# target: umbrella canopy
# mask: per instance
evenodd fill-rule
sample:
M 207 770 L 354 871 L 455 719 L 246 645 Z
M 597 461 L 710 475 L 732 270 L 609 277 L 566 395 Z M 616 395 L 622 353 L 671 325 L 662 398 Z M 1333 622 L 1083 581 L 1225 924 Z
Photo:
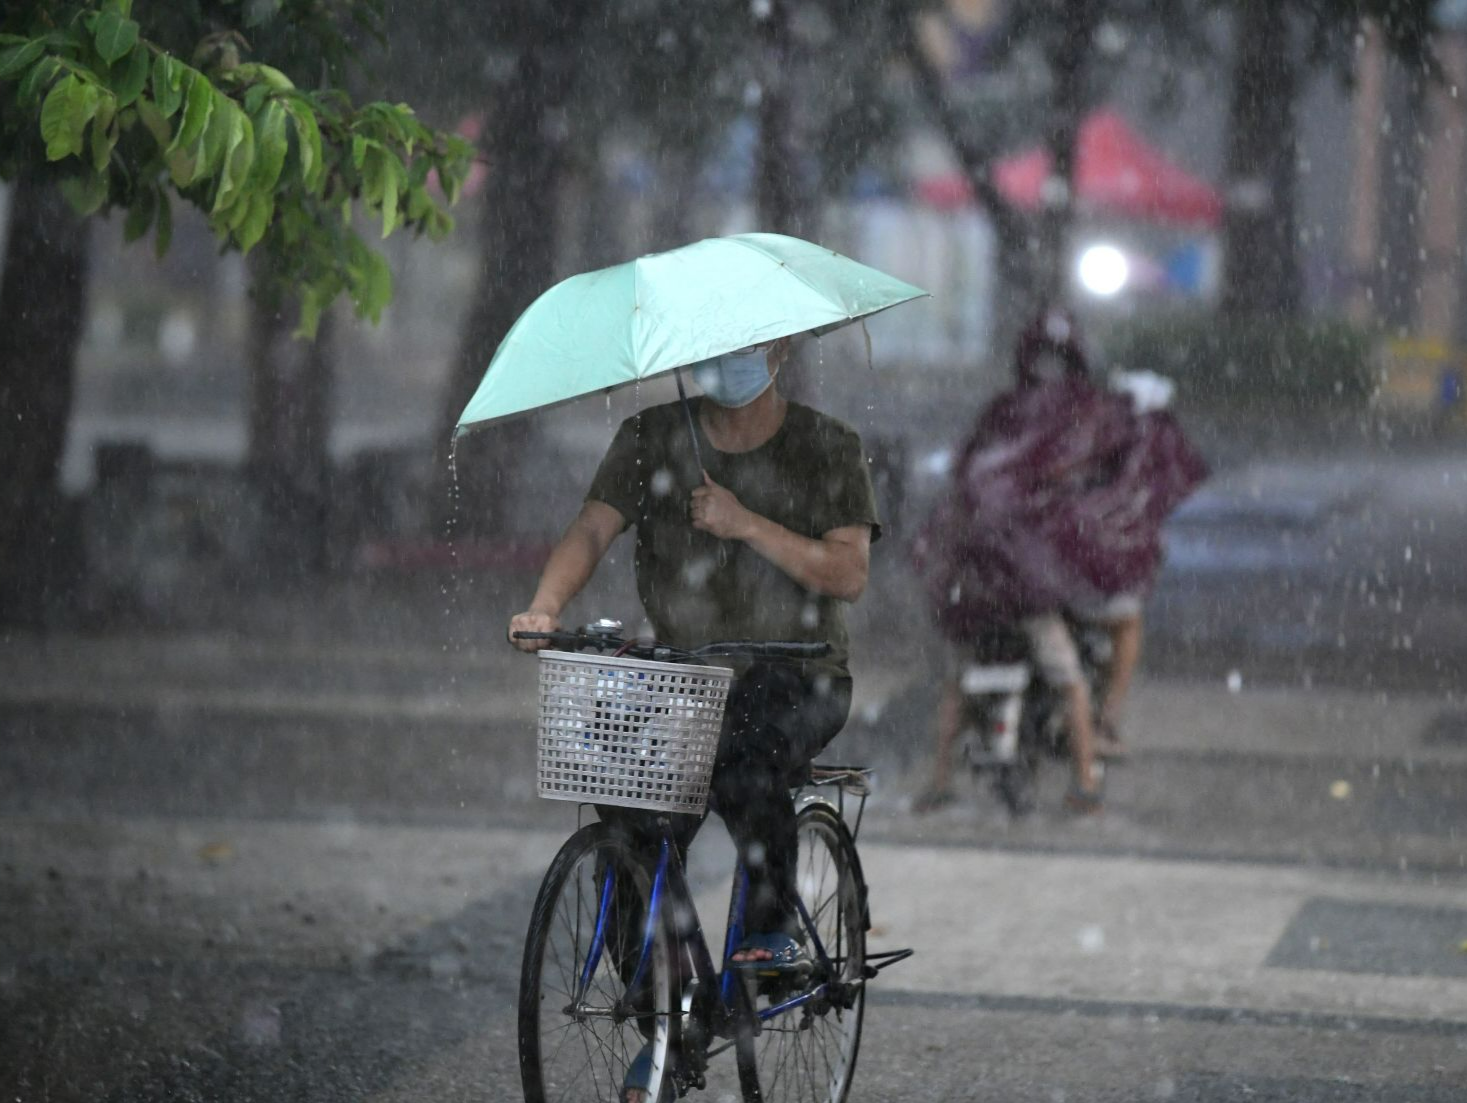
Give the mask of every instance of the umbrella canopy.
M 484 378 L 459 419 L 460 429 L 641 380 L 748 346 L 806 332 L 823 333 L 928 293 L 921 289 L 810 242 L 778 234 L 756 233 L 710 239 L 567 279 L 542 294 L 514 324 L 493 357 Z

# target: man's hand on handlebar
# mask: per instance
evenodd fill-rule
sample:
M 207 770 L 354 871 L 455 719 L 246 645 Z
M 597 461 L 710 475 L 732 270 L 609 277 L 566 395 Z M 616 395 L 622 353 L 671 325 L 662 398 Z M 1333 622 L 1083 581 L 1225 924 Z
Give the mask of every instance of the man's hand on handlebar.
M 541 639 L 527 640 L 514 638 L 515 632 L 554 632 L 560 630 L 561 623 L 558 617 L 549 613 L 532 609 L 513 616 L 508 626 L 507 635 L 511 644 L 518 649 L 527 653 L 532 653 L 552 645 L 551 641 Z

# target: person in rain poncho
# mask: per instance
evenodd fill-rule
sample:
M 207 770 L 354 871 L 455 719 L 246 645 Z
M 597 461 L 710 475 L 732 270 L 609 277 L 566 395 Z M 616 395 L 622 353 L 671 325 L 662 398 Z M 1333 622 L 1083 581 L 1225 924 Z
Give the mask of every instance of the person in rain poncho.
M 724 818 L 750 873 L 748 940 L 734 956 L 734 963 L 771 969 L 807 970 L 809 959 L 796 937 L 796 815 L 789 789 L 802 781 L 815 754 L 840 731 L 852 700 L 844 606 L 860 597 L 867 582 L 870 544 L 880 533 L 871 483 L 858 434 L 837 420 L 783 398 L 772 383 L 791 346 L 785 338 L 697 365 L 693 374 L 704 395 L 691 401 L 705 469 L 699 470 L 680 403 L 650 407 L 622 423 L 590 486 L 585 503 L 548 560 L 529 609 L 511 619 L 510 632 L 558 629 L 563 609 L 584 586 L 615 538 L 628 527 L 636 528 L 635 568 L 639 595 L 658 640 L 689 648 L 712 640 L 761 639 L 828 642 L 833 650 L 824 659 L 794 663 L 753 662 L 735 672 L 711 784 L 710 806 Z M 639 813 L 607 808 L 600 813 L 638 833 Z M 700 825 L 694 817 L 677 817 L 684 847 Z M 536 650 L 542 641 L 514 641 L 523 650 Z
M 1094 753 L 1116 757 L 1123 751 L 1115 726 L 1140 649 L 1141 602 L 1161 562 L 1160 526 L 1205 475 L 1205 468 L 1170 415 L 1094 384 L 1070 317 L 1054 310 L 1040 316 L 1020 337 L 1015 354 L 1016 386 L 986 407 L 958 455 L 952 485 L 918 538 L 918 564 L 943 633 L 952 641 L 938 716 L 938 742 L 933 785 L 918 801 L 919 811 L 945 802 L 962 705 L 958 679 L 984 626 L 1016 623 L 1028 639 L 1032 659 L 1043 677 L 1064 694 L 1074 780 L 1065 802 L 1075 812 L 1097 812 L 1102 804 Z M 1096 733 L 1090 692 L 1065 613 L 1107 625 L 1116 644 L 1100 701 L 1101 731 Z

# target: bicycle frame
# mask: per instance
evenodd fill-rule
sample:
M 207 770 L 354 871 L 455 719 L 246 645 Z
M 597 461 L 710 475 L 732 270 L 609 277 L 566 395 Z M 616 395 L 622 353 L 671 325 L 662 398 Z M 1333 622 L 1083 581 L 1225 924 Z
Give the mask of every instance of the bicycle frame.
M 658 924 L 664 924 L 675 941 L 675 949 L 687 949 L 693 969 L 693 977 L 704 990 L 717 993 L 717 1000 L 707 1006 L 709 1032 L 724 1037 L 731 1035 L 739 996 L 737 988 L 741 978 L 737 969 L 715 967 L 671 833 L 669 821 L 659 818 L 660 837 L 658 861 L 650 892 L 648 909 L 638 959 L 625 990 L 638 991 L 650 965 Z M 611 900 L 614 892 L 615 868 L 609 866 L 601 890 L 595 930 L 575 1002 L 580 1014 L 593 1014 L 580 1005 L 606 944 Z M 724 957 L 726 963 L 743 940 L 748 887 L 748 874 L 741 861 L 736 867 L 730 901 Z M 836 975 L 839 947 L 834 960 L 819 936 L 803 901 L 796 901 L 800 919 L 809 937 L 816 968 L 828 977 Z M 789 999 L 757 1012 L 761 1022 L 831 995 L 832 983 L 828 980 Z M 688 915 L 689 929 L 676 929 L 666 918 L 669 900 L 678 915 Z M 620 1006 L 609 1011 L 614 1016 L 632 1017 L 640 1013 L 634 1007 Z

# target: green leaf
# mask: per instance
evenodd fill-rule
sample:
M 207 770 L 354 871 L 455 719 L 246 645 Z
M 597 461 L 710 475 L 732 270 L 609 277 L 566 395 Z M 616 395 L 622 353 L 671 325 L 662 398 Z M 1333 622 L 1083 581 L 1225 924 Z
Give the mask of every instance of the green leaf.
M 368 150 L 372 144 L 364 137 L 360 135 L 354 135 L 352 141 L 352 149 L 351 158 L 353 166 L 359 170 L 363 170 Z
M 258 83 L 251 86 L 245 93 L 242 101 L 245 112 L 252 116 L 258 113 L 265 100 L 272 94 L 272 90 L 267 84 Z
M 161 53 L 153 60 L 152 81 L 153 96 L 161 116 L 165 119 L 170 118 L 183 105 L 185 98 L 183 86 L 184 67 L 167 53 Z
M 405 173 L 399 160 L 391 153 L 384 153 L 383 157 L 386 167 L 381 205 L 383 223 L 382 238 L 387 238 L 397 226 L 399 213 L 398 205 L 400 188 L 405 182 Z
M 210 93 L 214 101 L 214 106 L 200 141 L 199 161 L 196 179 L 212 177 L 222 169 L 226 155 L 239 140 L 242 115 L 232 101 L 211 88 Z
M 185 70 L 184 83 L 187 87 L 183 123 L 176 133 L 168 151 L 185 150 L 196 142 L 203 134 L 213 111 L 215 99 L 214 90 L 208 80 L 190 70 Z
M 125 242 L 133 242 L 143 236 L 152 224 L 159 200 L 159 193 L 155 187 L 147 187 L 139 190 L 129 208 L 124 223 L 123 234 Z
M 22 71 L 42 55 L 45 44 L 41 39 L 34 39 L 0 51 L 0 79 L 7 79 Z
M 263 237 L 270 224 L 275 208 L 275 200 L 270 193 L 257 193 L 251 198 L 248 215 L 236 229 L 236 237 L 243 252 L 248 253 Z
M 166 192 L 160 191 L 158 195 L 157 222 L 155 249 L 156 256 L 161 259 L 167 252 L 171 242 L 172 230 L 171 204 Z
M 112 68 L 108 83 L 116 95 L 120 106 L 128 106 L 136 100 L 147 83 L 150 70 L 147 48 L 138 48 L 133 51 L 124 63 L 115 64 Z
M 91 145 L 93 165 L 97 172 L 105 172 L 110 162 L 113 150 L 118 140 L 119 130 L 114 124 L 117 109 L 115 99 L 108 95 L 102 95 L 91 127 Z
M 300 307 L 300 322 L 292 335 L 299 338 L 314 339 L 318 330 L 322 307 L 320 294 L 313 288 L 309 286 L 302 291 Z
M 392 282 L 391 273 L 385 259 L 378 252 L 366 250 L 366 281 L 363 294 L 357 298 L 358 311 L 375 322 L 379 321 L 382 310 L 392 298 Z
M 267 191 L 273 190 L 280 176 L 289 149 L 286 131 L 286 111 L 278 101 L 270 101 L 255 121 L 255 134 L 258 151 L 251 186 Z
M 89 171 L 84 173 L 64 179 L 59 186 L 63 196 L 78 214 L 84 217 L 95 213 L 107 199 L 109 192 L 107 178 L 94 171 Z
M 199 152 L 191 147 L 187 150 L 176 150 L 164 154 L 171 179 L 176 187 L 186 187 L 198 177 Z
M 253 126 L 249 118 L 235 105 L 231 103 L 229 112 L 230 128 L 224 156 L 220 166 L 220 180 L 211 214 L 219 213 L 237 200 L 240 190 L 247 180 L 254 156 Z
M 407 216 L 409 221 L 415 223 L 422 221 L 430 212 L 433 207 L 432 201 L 424 188 L 420 186 L 413 186 L 408 189 L 407 202 Z
M 94 40 L 97 51 L 108 64 L 112 64 L 129 52 L 138 43 L 139 25 L 116 10 L 107 10 L 102 12 L 94 27 Z
M 35 64 L 21 81 L 17 91 L 17 98 L 20 105 L 30 108 L 41 98 L 41 93 L 58 73 L 62 71 L 60 63 L 53 57 L 44 57 Z
M 279 91 L 290 91 L 295 89 L 293 82 L 280 70 L 265 64 L 257 64 L 257 70 L 260 78 L 273 89 Z
M 386 186 L 385 152 L 374 145 L 363 145 L 365 152 L 362 160 L 356 164 L 361 171 L 360 196 L 370 206 L 377 206 L 380 202 Z
M 321 134 L 315 115 L 309 104 L 300 99 L 291 99 L 286 106 L 295 124 L 302 183 L 312 193 L 319 193 L 324 171 L 324 163 Z
M 41 135 L 46 144 L 47 159 L 53 161 L 60 160 L 70 155 L 80 155 L 83 147 L 83 134 L 87 124 L 98 109 L 100 96 L 95 86 L 84 83 L 73 75 L 69 75 L 54 86 L 43 104 L 40 123 Z
M 139 117 L 153 137 L 160 149 L 168 148 L 171 136 L 171 127 L 158 106 L 151 100 L 139 98 L 134 105 Z

